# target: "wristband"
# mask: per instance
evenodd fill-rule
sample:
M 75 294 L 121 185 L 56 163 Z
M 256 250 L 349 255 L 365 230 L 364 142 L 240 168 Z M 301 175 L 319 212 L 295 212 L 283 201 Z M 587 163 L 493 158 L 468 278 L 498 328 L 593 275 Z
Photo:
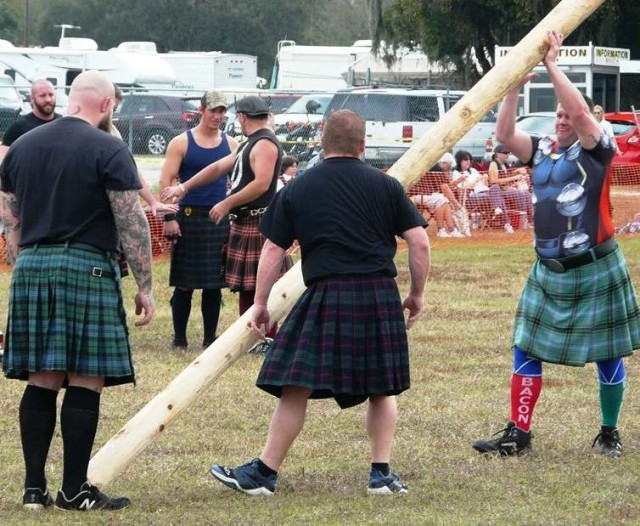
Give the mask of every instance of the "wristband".
M 165 214 L 163 220 L 164 218 L 164 222 L 167 222 L 176 220 L 176 214 Z

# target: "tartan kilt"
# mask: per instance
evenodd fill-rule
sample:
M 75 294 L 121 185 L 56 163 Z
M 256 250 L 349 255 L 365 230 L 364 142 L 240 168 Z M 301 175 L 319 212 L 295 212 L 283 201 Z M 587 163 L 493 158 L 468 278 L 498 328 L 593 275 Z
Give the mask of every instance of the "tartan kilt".
M 373 276 L 341 276 L 320 281 L 310 286 L 295 305 L 278 332 L 264 361 L 256 383 L 258 387 L 277 397 L 281 396 L 283 386 L 290 385 L 300 386 L 312 390 L 311 398 L 335 398 L 343 408 L 362 402 L 372 395 L 396 395 L 410 388 L 409 355 L 406 328 L 401 301 L 395 280 L 389 277 Z M 352 397 L 355 403 L 341 404 L 341 398 Z
M 536 261 L 531 269 L 516 311 L 513 342 L 530 356 L 545 362 L 576 366 L 582 366 L 586 363 L 631 355 L 635 349 L 640 348 L 640 312 L 635 291 L 629 275 L 623 254 L 619 248 L 598 261 L 561 273 L 555 272 Z
M 74 248 L 41 246 L 21 250 L 12 273 L 9 296 L 9 309 L 3 370 L 7 378 L 26 380 L 31 372 L 63 371 L 85 376 L 105 377 L 105 386 L 135 382 L 124 307 L 120 287 L 120 275 L 117 262 L 104 255 Z M 116 273 L 114 277 L 93 277 L 89 273 L 94 266 Z
M 255 291 L 258 265 L 262 248 L 266 240 L 259 230 L 260 216 L 249 216 L 234 220 L 231 226 L 228 243 L 226 251 L 225 280 L 231 291 Z M 281 276 L 294 265 L 291 256 L 287 254 L 284 258 L 280 272 Z
M 223 247 L 229 236 L 229 222 L 226 218 L 217 225 L 209 219 L 208 214 L 197 214 L 186 216 L 182 207 L 177 215 L 181 235 L 171 249 L 171 261 L 169 282 L 170 286 L 177 286 L 192 289 L 220 289 L 224 287 L 223 266 Z M 210 208 L 206 208 L 207 213 Z

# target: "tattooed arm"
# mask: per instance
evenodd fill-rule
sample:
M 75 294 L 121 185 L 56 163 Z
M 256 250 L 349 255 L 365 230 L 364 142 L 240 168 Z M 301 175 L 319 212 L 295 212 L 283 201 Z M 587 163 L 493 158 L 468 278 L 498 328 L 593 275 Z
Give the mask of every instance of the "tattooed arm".
M 2 217 L 0 217 L 0 221 L 4 224 L 5 230 L 5 235 L 7 247 L 8 261 L 12 265 L 15 261 L 18 254 L 18 245 L 20 240 L 21 224 L 18 212 L 18 206 L 15 194 L 7 192 L 0 192 Z
M 136 315 L 143 313 L 143 318 L 137 322 L 135 326 L 141 326 L 150 322 L 155 312 L 155 308 L 152 293 L 152 258 L 149 226 L 139 201 L 138 191 L 134 190 L 120 191 L 107 190 L 108 196 L 118 232 L 125 254 L 138 286 L 138 291 L 135 297 Z

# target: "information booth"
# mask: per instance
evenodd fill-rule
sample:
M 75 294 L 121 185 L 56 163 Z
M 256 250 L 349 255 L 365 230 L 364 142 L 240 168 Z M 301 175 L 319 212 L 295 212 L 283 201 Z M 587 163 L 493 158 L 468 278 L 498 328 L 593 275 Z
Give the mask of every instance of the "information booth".
M 558 57 L 558 65 L 578 89 L 593 99 L 594 103 L 602 105 L 606 111 L 620 111 L 620 62 L 630 60 L 630 50 L 626 49 L 595 46 L 590 42 L 588 46 L 564 46 L 560 49 Z M 555 111 L 557 102 L 549 77 L 544 66 L 541 64 L 533 69 L 539 76 L 524 87 L 520 113 L 526 113 L 548 111 Z M 505 59 L 511 47 L 495 46 L 495 64 Z

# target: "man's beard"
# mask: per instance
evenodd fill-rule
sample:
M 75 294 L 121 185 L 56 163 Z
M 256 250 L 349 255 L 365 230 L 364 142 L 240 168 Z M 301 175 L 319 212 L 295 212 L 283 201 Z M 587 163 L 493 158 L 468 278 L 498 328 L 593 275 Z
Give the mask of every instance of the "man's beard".
M 54 113 L 55 109 L 55 104 L 51 105 L 41 105 L 35 102 L 33 102 L 34 107 L 43 115 L 49 116 L 50 115 Z
M 109 133 L 111 133 L 112 125 L 112 117 L 111 113 L 107 113 L 98 124 L 98 128 Z

